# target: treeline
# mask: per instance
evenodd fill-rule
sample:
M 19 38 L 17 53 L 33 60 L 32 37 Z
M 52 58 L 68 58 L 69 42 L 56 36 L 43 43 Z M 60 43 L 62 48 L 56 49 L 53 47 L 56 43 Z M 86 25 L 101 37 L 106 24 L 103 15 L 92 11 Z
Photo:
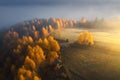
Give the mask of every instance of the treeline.
M 79 28 L 83 28 L 94 29 L 101 29 L 99 30 L 106 28 L 108 28 L 106 24 L 106 20 L 102 19 L 104 18 L 100 19 L 96 18 L 93 20 L 88 20 L 84 17 L 83 17 L 78 21 L 76 21 L 75 27 Z
M 10 30 L 13 31 L 17 31 L 15 32 L 19 33 L 19 36 L 22 37 L 22 35 L 27 35 L 27 36 L 29 35 L 33 37 L 35 34 L 39 34 L 39 37 L 43 37 L 42 34 L 42 30 L 43 28 L 47 30 L 49 32 L 54 29 L 59 29 L 59 30 L 63 28 L 96 28 L 100 29 L 105 28 L 106 24 L 105 25 L 105 21 L 104 19 L 100 19 L 96 18 L 95 20 L 90 21 L 88 20 L 84 17 L 83 16 L 80 20 L 74 21 L 76 20 L 61 19 L 57 18 L 41 19 L 34 19 L 29 21 L 25 21 L 20 23 L 14 24 L 16 25 L 11 26 Z
M 40 37 L 44 37 L 42 35 L 42 29 L 44 29 L 45 31 L 45 29 L 49 32 L 53 30 L 54 29 L 61 29 L 67 27 L 74 27 L 75 25 L 75 21 L 73 20 L 61 19 L 55 18 L 51 18 L 49 19 L 36 19 L 28 21 L 26 21 L 16 24 L 12 26 L 11 26 L 10 30 L 13 31 L 17 31 L 15 32 L 19 33 L 19 36 L 22 37 L 22 35 L 27 35 L 34 36 L 34 34 L 39 34 Z
M 15 32 L 8 32 L 4 37 L 2 48 L 2 50 L 0 50 L 1 55 L 0 56 L 1 65 L 0 68 L 0 79 L 3 80 L 50 80 L 55 79 L 54 71 L 58 69 L 59 69 L 59 67 L 58 65 L 54 63 L 56 60 L 61 60 L 60 57 L 60 47 L 58 42 L 51 36 L 44 36 L 44 38 L 39 37 L 38 39 L 33 39 L 33 37 L 29 36 L 22 36 L 22 38 L 20 38 L 18 33 L 14 31 Z M 62 73 L 57 75 L 65 77 Z
M 62 67 L 57 64 L 62 62 L 60 58 L 60 47 L 58 42 L 51 35 L 58 31 L 58 32 L 62 30 L 64 28 L 71 28 L 75 27 L 82 26 L 82 27 L 87 25 L 90 23 L 85 19 L 87 18 L 82 18 L 81 21 L 76 22 L 78 21 L 63 19 L 52 18 L 48 19 L 36 19 L 29 21 L 25 21 L 21 23 L 11 26 L 10 29 L 0 32 L 1 36 L 0 34 L 0 79 L 3 80 L 53 80 L 58 77 L 67 78 L 67 74 L 58 70 Z M 78 43 L 88 45 L 88 44 L 93 45 L 94 43 L 92 36 L 92 34 L 88 32 L 84 32 L 86 33 L 80 33 L 79 37 L 78 38 Z
M 63 78 L 67 78 L 67 74 L 64 72 L 60 72 L 59 70 L 61 66 L 57 63 L 62 63 L 60 56 L 60 48 L 59 43 L 54 39 L 55 38 L 49 35 L 52 33 L 54 33 L 55 30 L 59 30 L 63 27 L 60 27 L 63 25 L 60 19 L 56 19 L 42 20 L 34 19 L 36 20 L 21 23 L 13 26 L 8 30 L 4 32 L 5 33 L 0 36 L 2 36 L 1 38 L 0 53 L 0 79 L 3 80 L 54 80 L 54 79 L 62 77 Z

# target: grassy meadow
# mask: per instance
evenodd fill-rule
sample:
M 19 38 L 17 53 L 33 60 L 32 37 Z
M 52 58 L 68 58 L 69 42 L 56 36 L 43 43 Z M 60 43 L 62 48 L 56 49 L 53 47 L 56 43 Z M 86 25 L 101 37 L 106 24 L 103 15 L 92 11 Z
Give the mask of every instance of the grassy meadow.
M 62 46 L 67 45 L 69 46 L 65 47 L 61 50 L 63 62 L 64 62 L 64 66 L 65 66 L 72 80 L 81 80 L 79 79 L 86 80 L 120 80 L 120 47 L 120 35 L 119 31 L 110 31 L 104 30 L 100 31 L 93 29 L 88 29 L 89 32 L 90 31 L 93 35 L 93 36 L 95 43 L 93 46 L 88 46 L 84 47 L 76 46 L 75 45 L 73 42 L 77 40 L 77 35 L 78 37 L 79 33 L 84 31 L 87 30 L 87 29 L 65 29 L 64 31 L 63 29 L 61 33 L 54 34 L 60 39 L 68 39 L 69 41 L 69 43 L 62 43 Z

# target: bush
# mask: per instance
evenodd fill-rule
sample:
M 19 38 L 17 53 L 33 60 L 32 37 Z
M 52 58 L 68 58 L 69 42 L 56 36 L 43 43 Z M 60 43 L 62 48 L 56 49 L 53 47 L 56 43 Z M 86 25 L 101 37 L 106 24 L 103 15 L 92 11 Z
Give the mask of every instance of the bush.
M 94 45 L 93 37 L 91 33 L 87 31 L 84 32 L 79 34 L 81 35 L 78 36 L 78 42 L 79 44 L 90 45 Z

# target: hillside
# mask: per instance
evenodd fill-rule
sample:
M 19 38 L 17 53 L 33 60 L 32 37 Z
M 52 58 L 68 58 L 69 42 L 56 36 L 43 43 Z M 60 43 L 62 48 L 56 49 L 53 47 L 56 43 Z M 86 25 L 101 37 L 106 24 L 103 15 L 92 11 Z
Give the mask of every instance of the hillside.
M 65 19 L 52 18 L 48 19 L 37 19 L 26 21 L 19 23 L 16 24 L 12 26 L 8 29 L 0 30 L 0 63 L 0 79 L 3 80 L 29 80 L 27 79 L 34 80 L 97 80 L 116 80 L 120 79 L 119 75 L 120 71 L 119 59 L 120 47 L 119 49 L 120 44 L 120 40 L 119 36 L 120 36 L 119 30 L 111 30 L 104 24 L 105 22 L 106 21 L 102 20 L 89 21 L 84 18 L 83 18 L 79 21 L 69 20 Z M 91 44 L 89 40 L 93 40 Z
M 95 45 L 93 46 L 81 46 L 73 42 L 76 40 L 77 40 L 77 35 L 78 37 L 79 33 L 84 31 L 86 29 L 67 29 L 62 32 L 61 33 L 61 39 L 64 38 L 68 39 L 70 42 L 61 43 L 61 45 L 64 47 L 61 50 L 62 54 L 62 58 L 64 63 L 64 65 L 67 69 L 69 74 L 73 80 L 81 80 L 79 79 L 88 80 L 118 80 L 120 79 L 119 74 L 120 76 L 120 64 L 119 66 L 120 61 L 119 56 L 120 58 L 120 47 L 119 49 L 120 44 L 120 40 L 119 36 L 120 36 L 119 32 L 113 33 L 110 31 L 98 31 L 95 29 L 87 29 L 92 32 L 94 40 L 95 40 Z

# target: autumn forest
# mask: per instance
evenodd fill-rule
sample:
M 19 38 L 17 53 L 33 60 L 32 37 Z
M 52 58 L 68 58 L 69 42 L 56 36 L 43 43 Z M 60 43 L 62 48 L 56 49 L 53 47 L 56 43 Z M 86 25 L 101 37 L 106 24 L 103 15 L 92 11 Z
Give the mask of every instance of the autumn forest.
M 104 37 L 102 41 L 101 36 L 102 38 L 104 34 L 106 35 L 109 33 L 105 33 L 105 29 L 109 30 L 113 27 L 108 27 L 108 20 L 101 19 L 97 19 L 97 18 L 91 21 L 88 20 L 84 17 L 79 20 L 79 21 L 64 19 L 55 18 L 43 19 L 35 19 L 27 21 L 24 21 L 13 25 L 9 28 L 1 30 L 0 33 L 0 79 L 3 80 L 100 80 L 100 76 L 102 80 L 106 80 L 110 79 L 109 75 L 108 73 L 110 71 L 106 71 L 102 74 L 108 74 L 106 77 L 103 76 L 101 77 L 102 72 L 98 72 L 105 67 L 103 66 L 104 62 L 97 56 L 99 56 L 109 62 L 111 59 L 114 63 L 114 59 L 110 56 L 106 57 L 109 56 L 101 53 L 108 53 L 112 54 L 112 50 L 108 49 L 109 44 L 105 40 Z M 112 73 L 111 68 L 115 68 L 115 66 L 109 64 L 105 66 L 111 66 L 113 66 L 109 68 Z M 94 78 L 92 74 L 89 73 L 95 73 L 95 71 L 97 76 L 95 77 Z M 116 80 L 116 78 L 120 78 L 120 77 L 116 76 L 118 77 L 112 77 L 112 79 Z M 89 68 L 92 67 L 92 62 L 95 68 Z M 115 50 L 117 51 L 113 51 L 114 52 L 118 53 L 119 51 Z M 102 45 L 104 44 L 108 44 L 108 46 Z M 76 66 L 73 69 L 72 65 Z M 98 65 L 102 66 L 99 69 Z M 78 77 L 77 79 L 76 75 L 77 73 Z M 97 51 L 99 55 L 96 54 Z M 76 62 L 79 64 L 74 64 Z M 120 72 L 116 72 L 117 74 Z M 117 57 L 115 60 L 118 59 Z M 115 64 L 118 66 L 120 65 Z M 113 39 L 116 40 L 116 38 Z M 98 31 L 99 33 L 96 32 Z M 74 53 L 79 53 L 77 54 Z M 79 58 L 77 57 L 80 56 Z M 112 75 L 115 76 L 117 75 Z

